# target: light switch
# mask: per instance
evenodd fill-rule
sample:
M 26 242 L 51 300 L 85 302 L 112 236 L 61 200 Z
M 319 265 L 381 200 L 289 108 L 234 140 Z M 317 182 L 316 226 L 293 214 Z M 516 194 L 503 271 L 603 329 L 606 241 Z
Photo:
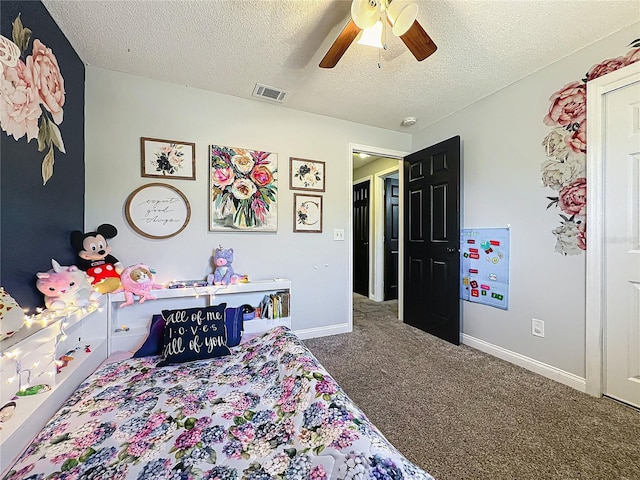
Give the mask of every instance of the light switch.
M 334 229 L 334 241 L 344 241 L 344 229 Z

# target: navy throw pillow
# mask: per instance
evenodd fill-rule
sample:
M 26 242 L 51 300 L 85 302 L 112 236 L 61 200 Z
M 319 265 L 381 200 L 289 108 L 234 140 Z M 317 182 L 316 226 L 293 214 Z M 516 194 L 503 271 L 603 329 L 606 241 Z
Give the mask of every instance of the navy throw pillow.
M 152 318 L 149 333 L 143 344 L 133 355 L 134 358 L 150 356 L 161 355 L 163 346 L 164 338 L 165 321 L 161 314 L 155 314 Z
M 170 310 L 163 310 L 162 315 L 165 321 L 163 349 L 162 354 L 164 358 L 156 365 L 161 367 L 166 365 L 229 355 L 230 351 L 227 345 L 227 337 L 225 325 L 224 314 L 226 302 L 218 305 L 207 307 Z
M 227 334 L 227 346 L 232 347 L 239 345 L 241 341 L 243 330 L 243 307 L 229 307 L 225 309 L 225 323 Z

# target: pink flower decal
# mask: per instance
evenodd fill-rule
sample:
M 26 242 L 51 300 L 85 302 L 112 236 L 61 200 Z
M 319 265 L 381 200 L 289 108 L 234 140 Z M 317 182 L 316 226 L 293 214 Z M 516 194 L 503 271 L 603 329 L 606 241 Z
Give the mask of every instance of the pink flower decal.
M 40 98 L 37 92 L 33 87 L 33 81 L 31 74 L 22 60 L 18 60 L 15 67 L 3 66 L 2 76 L 0 80 L 0 127 L 9 135 L 13 136 L 16 141 L 26 135 L 28 141 L 38 137 L 38 121 L 41 115 Z
M 564 126 L 583 122 L 586 118 L 586 87 L 584 83 L 578 82 L 573 82 L 568 84 L 550 97 L 551 105 L 548 113 L 543 120 L 545 125 L 552 126 L 560 125 Z
M 586 77 L 588 81 L 599 77 L 606 74 L 614 71 L 626 65 L 624 57 L 617 57 L 617 58 L 606 60 L 603 62 L 593 66 L 588 72 Z
M 564 137 L 564 140 L 574 153 L 579 153 L 586 154 L 586 121 L 580 124 L 577 130 L 573 131 L 571 134 Z
M 624 66 L 629 65 L 638 61 L 640 61 L 640 48 L 635 48 L 631 50 L 624 56 Z
M 559 208 L 565 213 L 569 215 L 575 215 L 582 216 L 586 215 L 586 201 L 587 197 L 586 182 L 586 178 L 578 178 L 577 180 L 562 189 L 559 193 Z
M 27 68 L 31 71 L 34 82 L 34 86 L 38 92 L 43 105 L 50 112 L 55 123 L 59 125 L 63 120 L 63 106 L 65 102 L 65 98 L 64 81 L 59 68 L 57 60 L 51 49 L 46 47 L 40 40 L 35 39 L 33 43 L 33 52 L 31 56 L 27 58 Z

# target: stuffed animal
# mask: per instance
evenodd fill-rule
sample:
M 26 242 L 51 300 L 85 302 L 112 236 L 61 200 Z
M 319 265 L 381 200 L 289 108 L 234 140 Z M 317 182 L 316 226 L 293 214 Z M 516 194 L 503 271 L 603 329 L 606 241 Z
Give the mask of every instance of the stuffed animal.
M 225 285 L 238 283 L 239 276 L 235 274 L 231 265 L 233 261 L 233 249 L 224 249 L 221 244 L 214 252 L 214 270 L 213 274 L 208 275 L 207 280 L 210 285 Z
M 120 274 L 123 269 L 123 265 L 111 253 L 112 249 L 107 243 L 107 239 L 113 238 L 117 235 L 117 231 L 116 227 L 110 224 L 102 224 L 94 231 L 84 233 L 78 230 L 70 232 L 70 241 L 73 248 L 77 255 L 77 264 L 80 269 L 86 271 L 91 278 L 91 283 L 98 292 L 103 294 L 115 291 L 120 287 Z
M 156 287 L 156 289 L 163 288 L 163 286 L 154 282 L 154 272 L 145 264 L 140 263 L 128 267 L 123 270 L 120 276 L 121 283 L 121 287 L 113 293 L 124 291 L 125 301 L 119 306 L 122 308 L 134 303 L 134 295 L 139 296 L 139 303 L 141 304 L 148 300 L 152 300 L 156 298 L 150 291 Z
M 24 326 L 24 313 L 17 302 L 0 286 L 0 341 L 10 337 Z
M 90 279 L 86 273 L 80 270 L 75 266 L 62 266 L 52 258 L 52 269 L 47 272 L 40 272 L 36 274 L 37 278 L 36 285 L 37 289 L 45 295 L 45 306 L 51 310 L 59 310 L 68 307 L 83 307 L 89 305 L 91 301 L 99 298 L 100 294 L 91 287 Z

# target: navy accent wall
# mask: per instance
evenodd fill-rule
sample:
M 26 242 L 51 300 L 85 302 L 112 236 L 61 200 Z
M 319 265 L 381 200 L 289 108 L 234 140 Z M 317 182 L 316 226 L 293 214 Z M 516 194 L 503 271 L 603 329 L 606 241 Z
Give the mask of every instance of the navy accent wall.
M 44 304 L 44 297 L 35 287 L 36 272 L 50 270 L 52 257 L 63 265 L 74 264 L 75 256 L 69 242 L 70 231 L 77 229 L 84 230 L 84 97 L 85 71 L 83 63 L 63 33 L 40 1 L 11 1 L 1 0 L 0 5 L 0 34 L 13 41 L 12 24 L 19 14 L 23 26 L 31 30 L 31 37 L 20 58 L 29 72 L 20 74 L 21 80 L 15 80 L 16 69 L 9 71 L 6 65 L 0 64 L 4 72 L 0 80 L 0 106 L 3 124 L 0 130 L 0 284 L 25 308 L 33 309 Z M 6 91 L 12 92 L 16 84 L 25 89 L 25 83 L 37 83 L 37 77 L 44 78 L 46 71 L 56 70 L 52 56 L 57 61 L 58 69 L 64 82 L 64 103 L 60 112 L 59 88 L 54 86 L 47 96 L 47 86 L 37 89 L 40 93 L 35 102 L 40 103 L 41 117 L 21 136 L 20 119 L 17 126 L 9 121 L 7 114 L 15 105 L 15 101 Z M 42 151 L 38 151 L 38 137 L 27 140 L 29 135 L 33 137 L 34 129 L 41 130 L 43 122 L 58 127 L 66 154 L 53 141 Z M 28 57 L 38 58 L 33 50 L 37 38 L 49 51 L 42 60 L 42 68 L 29 67 Z M 43 186 L 42 163 L 51 147 L 54 155 L 53 174 Z M 6 131 L 16 132 L 17 140 Z M 37 116 L 37 108 L 30 113 Z M 29 76 L 33 70 L 37 74 Z M 51 139 L 55 134 L 49 133 Z

